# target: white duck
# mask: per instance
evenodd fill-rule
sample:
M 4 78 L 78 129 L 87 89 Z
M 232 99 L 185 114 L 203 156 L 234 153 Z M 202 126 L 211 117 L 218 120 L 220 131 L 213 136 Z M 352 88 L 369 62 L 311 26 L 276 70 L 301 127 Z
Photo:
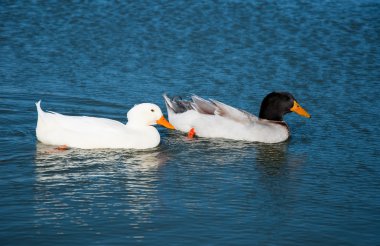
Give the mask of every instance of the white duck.
M 44 112 L 41 108 L 40 101 L 36 103 L 38 118 L 36 130 L 37 139 L 44 144 L 72 147 L 85 149 L 102 148 L 122 148 L 143 149 L 156 147 L 160 142 L 160 136 L 158 130 L 151 125 L 159 124 L 171 129 L 175 129 L 164 117 L 160 109 L 157 105 L 149 103 L 144 103 L 136 105 L 128 112 L 127 116 L 128 120 L 127 125 L 117 121 L 109 119 L 83 116 L 68 116 L 53 112 Z
M 262 102 L 259 117 L 258 117 L 247 112 L 230 106 L 215 100 L 206 100 L 195 95 L 192 96 L 192 101 L 185 101 L 177 97 L 170 99 L 167 95 L 163 95 L 166 103 L 169 122 L 178 130 L 189 133 L 189 138 L 195 134 L 201 137 L 218 138 L 222 138 L 269 143 L 275 143 L 284 141 L 288 139 L 291 134 L 287 125 L 283 120 L 283 116 L 288 113 L 293 112 L 305 117 L 310 118 L 310 116 L 296 101 L 292 94 L 285 92 L 272 92 L 265 97 Z

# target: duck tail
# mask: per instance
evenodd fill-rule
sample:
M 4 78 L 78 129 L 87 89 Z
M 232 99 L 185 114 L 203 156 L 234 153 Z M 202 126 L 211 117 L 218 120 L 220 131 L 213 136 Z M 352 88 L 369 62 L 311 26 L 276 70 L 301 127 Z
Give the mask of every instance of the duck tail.
M 40 103 L 41 105 L 41 100 L 40 100 L 34 104 L 36 104 L 37 111 L 39 115 L 43 113 L 43 110 L 41 108 Z
M 167 95 L 165 92 L 163 95 L 163 99 L 164 98 L 167 109 L 167 111 L 171 111 L 174 112 L 174 107 L 172 101 Z
M 182 113 L 190 110 L 194 110 L 193 106 L 192 108 L 192 103 L 189 101 L 182 100 L 182 98 L 178 96 L 176 96 L 171 99 L 165 94 L 163 94 L 168 111 L 169 112 L 173 112 L 176 114 Z

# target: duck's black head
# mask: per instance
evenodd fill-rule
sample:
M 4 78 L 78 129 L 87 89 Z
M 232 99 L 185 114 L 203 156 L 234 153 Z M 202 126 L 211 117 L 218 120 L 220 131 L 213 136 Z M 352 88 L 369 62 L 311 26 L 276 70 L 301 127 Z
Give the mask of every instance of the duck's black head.
M 283 116 L 288 113 L 295 112 L 300 115 L 305 117 L 310 118 L 310 116 L 296 101 L 293 95 L 287 92 L 272 92 L 265 97 L 262 102 L 259 115 L 259 118 L 264 119 L 278 121 L 283 121 Z

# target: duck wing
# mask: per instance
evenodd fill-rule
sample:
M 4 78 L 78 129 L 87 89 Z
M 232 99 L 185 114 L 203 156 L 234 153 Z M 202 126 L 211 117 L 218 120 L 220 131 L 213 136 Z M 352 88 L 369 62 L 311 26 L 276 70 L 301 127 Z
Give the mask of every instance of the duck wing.
M 179 97 L 175 97 L 171 100 L 167 95 L 163 95 L 168 109 L 176 114 L 183 113 L 190 110 L 194 110 L 201 114 L 209 115 L 213 115 L 222 117 L 227 118 L 236 122 L 244 124 L 251 124 L 257 121 L 258 117 L 243 110 L 241 110 L 226 104 L 213 99 L 207 100 L 196 95 L 191 96 L 192 101 L 187 101 L 183 100 Z
M 122 129 L 125 129 L 125 125 L 118 121 L 104 118 L 91 117 L 87 116 L 72 116 L 64 115 L 54 112 L 47 112 L 53 119 L 55 123 L 63 129 L 69 130 L 77 132 L 97 133 L 104 132 L 118 132 Z
M 104 118 L 100 118 L 84 116 L 70 116 L 50 111 L 45 112 L 40 108 L 41 101 L 36 103 L 38 115 L 38 127 L 51 130 L 62 129 L 67 130 L 75 132 L 97 133 L 102 132 L 118 132 L 122 129 L 125 129 L 125 125 L 120 122 L 113 120 Z
M 231 106 L 215 100 L 209 99 L 216 105 L 217 109 L 215 112 L 217 115 L 231 119 L 237 122 L 243 123 L 246 124 L 252 123 L 258 121 L 258 117 L 248 112 Z
M 216 115 L 216 113 L 218 110 L 218 108 L 216 104 L 212 102 L 195 95 L 194 95 L 191 97 L 193 102 L 191 104 L 194 109 L 198 112 L 202 114 Z

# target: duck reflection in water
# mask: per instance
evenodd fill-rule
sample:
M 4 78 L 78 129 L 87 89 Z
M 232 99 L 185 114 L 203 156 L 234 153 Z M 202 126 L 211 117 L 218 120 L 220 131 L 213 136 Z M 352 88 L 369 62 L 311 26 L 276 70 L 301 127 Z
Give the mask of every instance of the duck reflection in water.
M 56 216 L 64 216 L 75 223 L 85 225 L 92 224 L 94 217 L 99 216 L 110 219 L 120 217 L 125 219 L 125 223 L 138 224 L 149 223 L 151 219 L 151 212 L 159 202 L 156 186 L 160 178 L 159 171 L 169 159 L 166 151 L 162 147 L 149 150 L 134 151 L 118 150 L 93 150 L 71 149 L 64 151 L 52 151 L 51 147 L 38 142 L 35 160 L 35 167 L 36 181 L 34 189 L 34 197 L 36 214 L 47 217 L 56 222 L 58 226 L 65 223 L 64 219 L 58 221 Z
M 288 141 L 285 142 L 274 144 L 257 143 L 256 148 L 256 159 L 258 168 L 263 171 L 267 175 L 273 176 L 280 175 L 288 162 Z
M 43 177 L 46 172 L 53 171 L 66 171 L 69 169 L 78 169 L 83 170 L 95 165 L 101 165 L 101 170 L 106 171 L 112 171 L 116 168 L 123 172 L 138 171 L 146 171 L 158 168 L 166 163 L 169 158 L 165 151 L 161 151 L 157 148 L 147 150 L 101 149 L 88 150 L 73 148 L 62 150 L 38 142 L 36 145 L 36 155 L 35 159 L 37 178 L 49 178 L 47 177 Z M 86 175 L 86 173 L 81 173 L 81 176 Z

